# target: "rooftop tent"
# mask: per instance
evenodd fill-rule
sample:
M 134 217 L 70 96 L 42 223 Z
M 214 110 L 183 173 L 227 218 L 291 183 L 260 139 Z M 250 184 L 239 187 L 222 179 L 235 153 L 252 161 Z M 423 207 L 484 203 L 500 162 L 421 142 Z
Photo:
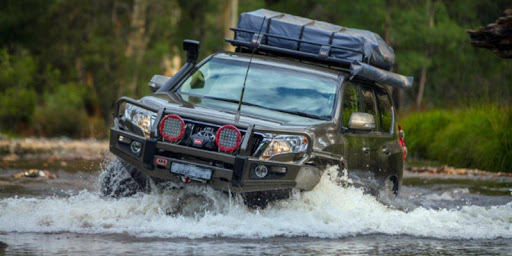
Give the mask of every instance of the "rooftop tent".
M 389 71 L 393 65 L 395 57 L 393 49 L 378 35 L 370 31 L 348 28 L 332 24 L 264 9 L 260 9 L 256 11 L 241 13 L 237 27 L 232 29 L 236 33 L 234 39 L 225 39 L 232 44 L 241 47 L 256 48 L 262 52 L 267 51 L 276 54 L 292 55 L 300 58 L 311 59 L 332 64 L 338 64 L 350 70 L 351 74 L 370 79 L 385 84 L 402 88 L 408 88 L 412 86 L 413 78 L 400 75 Z
M 263 9 L 258 10 L 241 14 L 238 23 L 237 28 L 258 31 L 262 28 L 261 32 L 296 39 L 340 47 L 332 49 L 331 56 L 352 60 L 360 61 L 386 70 L 390 70 L 393 64 L 395 57 L 393 49 L 387 45 L 380 36 L 370 31 L 348 28 L 328 23 Z M 318 53 L 320 46 L 306 43 L 299 43 L 294 41 L 273 37 L 264 37 L 264 43 L 273 46 L 313 53 Z M 252 34 L 243 32 L 237 32 L 236 39 L 250 41 L 252 38 Z

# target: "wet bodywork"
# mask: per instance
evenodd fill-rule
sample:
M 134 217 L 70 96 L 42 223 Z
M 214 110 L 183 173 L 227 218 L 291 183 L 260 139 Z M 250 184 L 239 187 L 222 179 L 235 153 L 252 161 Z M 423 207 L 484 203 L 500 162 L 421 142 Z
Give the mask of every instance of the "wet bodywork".
M 350 80 L 346 71 L 280 58 L 255 55 L 252 61 L 256 63 L 300 70 L 306 70 L 335 78 L 338 82 L 338 89 L 332 117 L 327 121 L 264 109 L 253 106 L 243 106 L 238 122 L 235 122 L 238 103 L 229 102 L 183 94 L 177 91 L 181 83 L 203 64 L 213 58 L 237 59 L 243 61 L 249 61 L 250 55 L 241 53 L 221 53 L 210 56 L 197 65 L 184 67 L 168 84 L 155 93 L 139 100 L 123 97 L 116 104 L 114 115 L 114 125 L 111 129 L 110 142 L 110 149 L 114 154 L 150 177 L 168 181 L 203 184 L 210 186 L 215 189 L 237 193 L 272 191 L 287 191 L 291 189 L 310 190 L 318 183 L 325 167 L 333 165 L 348 169 L 349 175 L 356 183 L 366 183 L 380 188 L 386 180 L 392 180 L 398 185 L 402 177 L 402 149 L 399 144 L 395 116 L 393 112 L 392 131 L 386 134 L 369 132 L 365 133 L 343 129 L 343 121 L 342 100 L 345 81 Z M 161 119 L 167 115 L 179 115 L 186 123 L 208 127 L 214 130 L 226 124 L 237 126 L 242 135 L 242 141 L 239 149 L 232 153 L 208 150 L 170 142 L 163 139 L 158 129 Z M 305 136 L 308 142 L 306 151 L 300 154 L 282 153 L 267 159 L 262 159 L 261 154 L 265 147 L 265 142 L 280 134 Z M 149 136 L 140 129 L 126 124 L 123 120 L 123 112 L 126 102 L 155 113 Z M 210 180 L 192 179 L 169 171 L 174 163 L 195 166 L 213 171 Z M 257 165 L 265 165 L 270 171 L 274 168 L 285 168 L 285 173 L 271 173 L 265 178 L 259 178 L 253 174 Z M 142 143 L 141 151 L 135 155 L 130 149 L 131 141 L 138 141 Z M 382 86 L 364 80 L 372 86 L 381 90 L 387 90 Z

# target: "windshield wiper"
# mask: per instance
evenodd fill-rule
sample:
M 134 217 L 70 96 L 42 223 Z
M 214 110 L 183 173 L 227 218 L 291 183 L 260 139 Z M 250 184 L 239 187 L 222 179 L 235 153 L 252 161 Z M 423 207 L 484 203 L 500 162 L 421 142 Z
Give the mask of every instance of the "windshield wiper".
M 286 110 L 271 108 L 266 107 L 262 106 L 255 105 L 256 107 L 260 107 L 266 109 L 279 112 L 297 115 L 300 116 L 305 117 L 322 120 L 329 120 L 330 118 L 331 117 L 325 116 L 320 116 L 303 112 L 290 110 Z
M 207 99 L 211 99 L 221 101 L 229 102 L 233 103 L 237 103 L 239 102 L 238 100 L 223 98 L 216 97 L 210 96 L 199 96 Z
M 252 103 L 246 102 L 242 102 L 243 105 L 251 106 L 265 109 L 279 112 L 291 114 L 300 116 L 305 117 L 322 120 L 329 120 L 331 116 L 320 116 L 303 112 L 300 111 L 286 110 L 279 109 L 267 107 Z M 238 100 L 228 99 L 209 96 L 201 96 L 208 99 L 210 99 L 222 101 L 234 103 L 239 103 Z

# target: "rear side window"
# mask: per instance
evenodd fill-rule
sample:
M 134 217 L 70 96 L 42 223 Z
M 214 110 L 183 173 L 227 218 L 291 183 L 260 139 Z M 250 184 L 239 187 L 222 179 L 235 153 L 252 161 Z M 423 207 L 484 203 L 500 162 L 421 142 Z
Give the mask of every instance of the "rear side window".
M 362 100 L 362 104 L 363 108 L 362 111 L 369 114 L 373 115 L 375 122 L 379 121 L 376 115 L 376 111 L 373 92 L 373 89 L 361 88 Z
M 359 100 L 357 88 L 356 86 L 350 83 L 346 83 L 345 88 L 343 95 L 343 120 L 344 127 L 348 127 L 348 123 L 351 115 L 354 112 L 358 112 L 359 106 Z
M 387 93 L 379 91 L 376 91 L 376 95 L 377 103 L 380 114 L 380 118 L 381 122 L 380 129 L 381 132 L 391 133 L 392 131 L 392 125 L 393 119 L 392 106 L 391 102 Z

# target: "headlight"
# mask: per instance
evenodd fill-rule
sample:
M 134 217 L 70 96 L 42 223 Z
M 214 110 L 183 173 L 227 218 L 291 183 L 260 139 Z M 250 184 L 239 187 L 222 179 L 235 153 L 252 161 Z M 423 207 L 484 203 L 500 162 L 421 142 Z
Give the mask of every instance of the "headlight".
M 132 127 L 133 125 L 141 129 L 147 139 L 150 135 L 150 129 L 154 122 L 156 117 L 156 113 L 139 107 L 133 105 L 126 102 L 125 107 L 124 116 L 126 121 L 130 123 Z
M 308 145 L 308 141 L 307 137 L 298 135 L 278 135 L 273 138 L 259 159 L 265 160 L 270 159 L 272 156 L 285 153 L 299 153 L 306 152 Z

